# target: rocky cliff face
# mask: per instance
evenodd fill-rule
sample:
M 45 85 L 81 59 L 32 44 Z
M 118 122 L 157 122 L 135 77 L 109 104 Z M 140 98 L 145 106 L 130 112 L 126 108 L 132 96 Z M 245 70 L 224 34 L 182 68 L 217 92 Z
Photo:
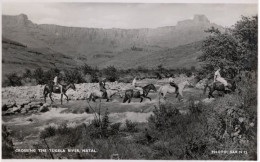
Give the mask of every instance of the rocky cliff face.
M 134 46 L 138 46 L 142 47 L 147 46 L 158 46 L 171 48 L 201 40 L 206 36 L 205 30 L 212 26 L 219 28 L 221 27 L 212 23 L 203 15 L 195 15 L 192 20 L 185 20 L 180 22 L 175 26 L 163 27 L 152 29 L 145 28 L 143 29 L 120 29 L 114 28 L 110 29 L 90 28 L 67 27 L 55 25 L 38 25 L 31 22 L 26 15 L 22 14 L 17 16 L 3 16 L 3 36 L 12 39 L 16 38 L 17 41 L 30 46 L 50 46 L 54 49 L 67 54 L 81 54 L 83 55 L 92 53 L 98 51 L 104 51 L 113 50 L 113 51 L 125 49 Z
M 29 48 L 34 48 L 38 49 L 47 48 L 66 55 L 75 61 L 79 65 L 82 63 L 87 63 L 91 65 L 102 67 L 102 65 L 110 66 L 106 63 L 113 63 L 117 62 L 121 63 L 121 60 L 126 60 L 130 57 L 132 61 L 127 68 L 133 67 L 137 64 L 136 60 L 140 62 L 140 66 L 146 66 L 142 60 L 141 63 L 139 58 L 147 59 L 151 53 L 153 56 L 149 58 L 157 58 L 155 55 L 159 55 L 165 53 L 170 48 L 174 48 L 178 46 L 184 45 L 203 40 L 208 35 L 203 31 L 213 26 L 222 30 L 222 27 L 210 22 L 204 15 L 195 15 L 193 19 L 178 22 L 176 26 L 169 26 L 152 29 L 148 28 L 136 29 L 122 29 L 114 28 L 110 29 L 92 28 L 88 28 L 68 27 L 55 25 L 45 24 L 38 25 L 30 21 L 26 15 L 22 14 L 17 16 L 11 16 L 3 15 L 2 24 L 3 37 L 12 40 L 14 40 L 25 45 Z M 178 58 L 188 58 L 189 55 L 195 55 L 198 51 L 187 50 L 192 53 L 181 52 L 187 56 L 178 56 Z M 154 65 L 163 64 L 157 60 L 151 60 L 156 64 Z M 167 57 L 174 57 L 175 53 L 167 55 Z M 170 64 L 174 66 L 174 58 Z

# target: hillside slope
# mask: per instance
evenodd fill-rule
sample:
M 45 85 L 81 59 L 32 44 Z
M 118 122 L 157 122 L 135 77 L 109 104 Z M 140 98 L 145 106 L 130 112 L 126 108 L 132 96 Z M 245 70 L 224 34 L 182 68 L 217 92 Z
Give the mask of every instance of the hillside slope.
M 213 26 L 221 30 L 224 29 L 220 26 L 210 22 L 205 15 L 195 15 L 193 19 L 180 21 L 176 26 L 161 27 L 152 29 L 153 28 L 131 29 L 121 29 L 115 28 L 109 29 L 91 28 L 68 27 L 49 24 L 36 24 L 29 20 L 27 16 L 23 14 L 15 16 L 3 15 L 3 27 L 2 25 L 3 36 L 9 39 L 18 41 L 29 47 L 36 48 L 48 48 L 66 55 L 70 57 L 80 65 L 86 62 L 91 64 L 95 64 L 95 66 L 102 67 L 110 62 L 111 64 L 117 62 L 116 59 L 119 58 L 120 62 L 124 57 L 136 60 L 137 59 L 131 57 L 135 57 L 139 58 L 139 54 L 145 57 L 150 54 L 157 55 L 159 51 L 165 50 L 203 40 L 208 34 L 203 31 Z M 146 50 L 141 52 L 131 50 L 132 47 L 142 48 Z M 127 52 L 131 56 L 119 56 L 122 55 L 126 55 Z M 177 56 L 163 55 L 164 56 L 176 57 Z M 98 64 L 104 62 L 106 64 Z
M 199 64 L 196 59 L 200 54 L 201 56 L 201 49 L 202 41 L 198 41 L 198 42 L 191 43 L 186 45 L 180 46 L 173 48 L 158 48 L 155 50 L 153 50 L 149 48 L 143 48 L 143 51 L 134 51 L 130 49 L 128 49 L 118 53 L 115 57 L 116 58 L 112 58 L 109 60 L 99 60 L 99 62 L 89 62 L 90 65 L 100 64 L 102 68 L 103 67 L 106 67 L 110 65 L 113 65 L 118 68 L 125 69 L 132 68 L 136 68 L 140 66 L 148 68 L 157 68 L 158 65 L 163 65 L 163 67 L 172 68 L 182 68 L 184 67 L 189 68 L 192 66 L 199 67 Z
M 4 76 L 9 73 L 16 72 L 24 72 L 25 69 L 32 69 L 32 70 L 37 68 L 40 67 L 46 70 L 46 69 L 55 68 L 55 67 L 60 68 L 73 68 L 76 66 L 76 62 L 71 58 L 63 54 L 54 51 L 48 48 L 38 48 L 36 49 L 28 47 L 20 43 L 3 37 L 2 40 L 2 75 Z

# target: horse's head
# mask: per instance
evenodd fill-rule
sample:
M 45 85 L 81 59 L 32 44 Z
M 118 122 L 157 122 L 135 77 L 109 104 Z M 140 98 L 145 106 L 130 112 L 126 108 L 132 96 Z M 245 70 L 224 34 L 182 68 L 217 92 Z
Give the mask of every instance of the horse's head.
M 150 90 L 152 90 L 156 92 L 157 92 L 157 90 L 155 86 L 153 85 L 155 84 L 150 84 L 149 86 Z
M 70 82 L 69 87 L 75 91 L 76 89 L 75 85 L 73 84 L 75 83 L 71 83 Z

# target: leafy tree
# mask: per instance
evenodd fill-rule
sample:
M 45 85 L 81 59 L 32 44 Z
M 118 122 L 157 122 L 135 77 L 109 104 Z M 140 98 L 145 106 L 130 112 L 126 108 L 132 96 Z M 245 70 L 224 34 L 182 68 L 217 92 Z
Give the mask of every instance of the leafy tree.
M 32 78 L 32 73 L 30 69 L 25 69 L 25 73 L 23 74 L 23 78 Z
M 86 64 L 85 63 L 82 67 L 81 65 L 81 70 L 82 70 L 84 75 L 88 75 L 87 74 L 91 75 L 93 72 L 94 71 L 92 67 Z
M 38 68 L 33 72 L 33 76 L 36 80 L 37 84 L 45 84 L 44 79 L 44 72 L 42 68 Z
M 117 81 L 119 77 L 118 74 L 117 69 L 113 66 L 108 66 L 108 67 L 104 69 L 104 74 L 107 79 L 112 82 L 116 81 L 116 79 Z
M 244 68 L 248 70 L 257 70 L 257 61 L 258 39 L 258 16 L 248 17 L 242 16 L 242 19 L 239 21 L 234 25 L 234 29 L 232 31 L 234 35 L 238 40 L 240 44 L 240 46 L 242 53 L 242 61 L 244 65 Z
M 224 72 L 224 76 L 228 74 L 230 78 L 234 77 L 240 70 L 252 70 L 256 69 L 257 65 L 257 17 L 250 18 L 246 17 L 242 17 L 242 20 L 238 21 L 233 28 L 229 28 L 222 32 L 217 29 L 213 27 L 205 32 L 211 33 L 203 43 L 202 48 L 203 54 L 197 59 L 202 62 L 202 66 L 207 73 L 211 73 L 214 71 L 214 67 L 221 66 Z M 250 65 L 253 63 L 253 66 Z
M 20 77 L 15 73 L 10 73 L 12 74 L 8 74 L 6 75 L 7 79 L 5 82 L 6 86 L 21 86 L 22 85 L 21 81 L 21 77 Z
M 77 68 L 78 69 L 70 70 L 65 71 L 65 78 L 64 76 L 65 82 L 70 83 L 74 83 L 78 84 L 79 83 L 83 83 L 84 81 L 83 77 L 79 69 Z

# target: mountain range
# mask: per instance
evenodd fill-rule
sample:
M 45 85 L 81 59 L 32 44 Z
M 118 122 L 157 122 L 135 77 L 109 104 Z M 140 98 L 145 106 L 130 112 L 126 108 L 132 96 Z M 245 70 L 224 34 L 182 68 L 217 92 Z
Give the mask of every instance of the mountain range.
M 202 41 L 209 35 L 204 31 L 212 27 L 218 28 L 221 30 L 224 28 L 216 24 L 211 23 L 205 15 L 195 15 L 193 19 L 179 21 L 176 26 L 171 26 L 155 28 L 127 29 L 111 28 L 113 29 L 91 28 L 68 27 L 50 24 L 37 24 L 30 21 L 26 15 L 22 14 L 16 16 L 2 15 L 3 55 L 3 71 L 16 71 L 24 69 L 28 67 L 32 69 L 39 67 L 49 68 L 53 67 L 66 68 L 71 68 L 86 63 L 90 65 L 102 68 L 111 65 L 116 67 L 125 69 L 140 66 L 154 68 L 161 64 L 166 67 L 174 68 L 178 68 L 194 66 L 199 66 L 196 57 L 201 54 L 200 47 Z M 42 55 L 33 54 L 27 51 L 33 51 Z M 11 57 L 15 56 L 15 60 Z

